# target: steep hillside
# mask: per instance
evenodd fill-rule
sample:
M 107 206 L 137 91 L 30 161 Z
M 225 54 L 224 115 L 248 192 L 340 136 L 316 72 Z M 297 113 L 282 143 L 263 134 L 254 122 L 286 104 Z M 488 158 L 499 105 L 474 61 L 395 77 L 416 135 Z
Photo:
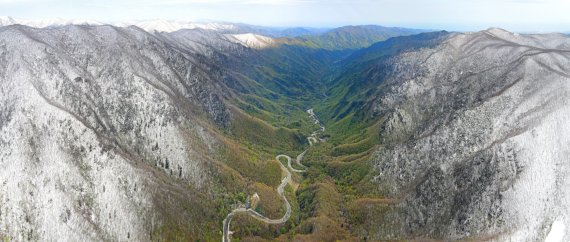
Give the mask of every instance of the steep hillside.
M 372 180 L 378 184 L 378 196 L 355 199 L 351 217 L 354 233 L 371 240 L 425 238 L 446 240 L 469 239 L 489 239 L 527 241 L 538 241 L 545 238 L 553 224 L 568 224 L 569 208 L 569 194 L 564 184 L 568 184 L 568 129 L 564 123 L 570 116 L 568 106 L 569 90 L 570 39 L 563 35 L 518 35 L 498 29 L 490 29 L 485 31 L 465 34 L 432 34 L 384 42 L 357 53 L 350 66 L 339 79 L 333 91 L 337 96 L 332 103 L 346 102 L 331 115 L 340 124 L 345 115 L 378 127 L 375 132 L 367 134 L 377 140 L 370 162 L 376 168 Z M 417 43 L 404 49 L 396 47 L 410 40 Z
M 220 39 L 210 39 L 215 45 L 196 41 L 175 42 L 176 36 L 153 35 L 137 28 L 120 28 L 109 26 L 68 26 L 59 28 L 37 29 L 15 25 L 0 29 L 0 104 L 0 154 L 2 166 L 0 188 L 0 232 L 16 240 L 56 240 L 62 238 L 73 240 L 87 240 L 217 239 L 221 230 L 218 225 L 232 205 L 246 198 L 241 195 L 253 186 L 278 183 L 280 167 L 268 157 L 274 156 L 259 149 L 248 148 L 248 142 L 269 149 L 295 149 L 301 139 L 294 130 L 273 127 L 246 114 L 230 102 L 237 97 L 222 81 L 225 72 L 218 65 L 224 49 L 227 58 L 247 50 L 243 46 Z M 276 134 L 280 135 L 280 140 L 271 140 Z

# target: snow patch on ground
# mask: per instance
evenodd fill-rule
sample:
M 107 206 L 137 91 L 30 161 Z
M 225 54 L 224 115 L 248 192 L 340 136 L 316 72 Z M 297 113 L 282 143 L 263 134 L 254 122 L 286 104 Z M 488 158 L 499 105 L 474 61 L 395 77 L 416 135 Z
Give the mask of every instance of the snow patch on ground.
M 548 235 L 545 240 L 545 242 L 562 242 L 564 238 L 565 234 L 566 227 L 565 226 L 561 221 L 555 221 L 552 225 L 551 229 Z
M 513 139 L 519 148 L 518 157 L 525 167 L 518 180 L 505 194 L 504 206 L 511 219 L 522 226 L 512 236 L 526 241 L 541 240 L 546 234 L 540 235 L 539 231 L 545 226 L 545 221 L 551 221 L 562 214 L 567 214 L 570 210 L 568 190 L 564 184 L 570 184 L 570 180 L 567 175 L 570 170 L 570 166 L 567 162 L 570 151 L 568 145 L 570 141 L 570 128 L 566 123 L 570 116 L 570 108 L 560 102 L 560 108 L 543 118 L 541 124 Z M 541 93 L 520 104 L 520 109 L 516 111 L 523 113 L 534 107 L 533 103 L 541 103 L 537 100 L 545 97 L 547 93 Z M 561 221 L 553 223 L 551 233 L 560 234 Z M 554 86 L 550 88 L 567 88 L 569 87 Z M 562 237 L 565 235 L 562 230 Z

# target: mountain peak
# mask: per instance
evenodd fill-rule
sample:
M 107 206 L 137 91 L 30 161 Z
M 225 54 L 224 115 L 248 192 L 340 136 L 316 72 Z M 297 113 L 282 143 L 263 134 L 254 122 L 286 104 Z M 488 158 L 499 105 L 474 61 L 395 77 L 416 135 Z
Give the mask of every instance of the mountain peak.
M 260 49 L 265 48 L 274 44 L 276 42 L 271 38 L 266 36 L 254 34 L 252 33 L 248 33 L 246 34 L 237 34 L 231 35 L 236 41 L 237 42 L 247 47 L 258 49 Z
M 232 30 L 237 28 L 235 24 L 231 24 L 212 22 L 203 22 L 205 23 L 186 21 L 174 21 L 162 19 L 142 20 L 118 22 L 104 22 L 91 20 L 81 19 L 46 18 L 44 19 L 19 19 L 7 16 L 2 16 L 0 19 L 0 26 L 5 26 L 19 24 L 37 28 L 51 27 L 69 25 L 102 25 L 109 24 L 121 27 L 136 26 L 150 32 L 156 31 L 163 32 L 173 32 L 182 29 L 196 29 L 219 30 Z
M 489 28 L 484 31 L 485 32 L 499 37 L 503 37 L 514 36 L 519 35 L 516 33 L 514 33 L 504 29 L 495 27 L 491 27 L 493 28 Z

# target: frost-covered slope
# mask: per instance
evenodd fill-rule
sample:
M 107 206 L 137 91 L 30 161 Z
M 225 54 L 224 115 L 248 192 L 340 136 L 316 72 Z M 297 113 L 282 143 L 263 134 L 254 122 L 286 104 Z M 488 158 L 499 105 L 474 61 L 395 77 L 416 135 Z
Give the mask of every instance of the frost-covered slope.
M 197 44 L 175 45 L 162 35 L 152 35 L 138 28 L 70 26 L 50 29 L 35 29 L 23 26 L 0 27 L 0 168 L 0 235 L 7 235 L 16 240 L 150 240 L 157 230 L 165 231 L 164 225 L 179 226 L 194 225 L 183 232 L 199 238 L 217 229 L 213 205 L 202 202 L 211 198 L 218 168 L 211 162 L 216 152 L 218 141 L 212 127 L 224 128 L 230 121 L 229 111 L 224 102 L 225 96 L 230 94 L 217 79 L 214 62 L 209 61 L 207 48 Z
M 363 86 L 375 85 L 372 90 L 366 90 L 368 116 L 379 120 L 381 147 L 377 149 L 372 161 L 378 172 L 375 180 L 387 198 L 393 198 L 391 205 L 380 204 L 382 213 L 370 214 L 370 219 L 354 229 L 372 239 L 386 239 L 427 237 L 446 240 L 475 239 L 506 241 L 543 241 L 551 230 L 567 231 L 570 226 L 570 164 L 570 129 L 566 122 L 570 119 L 570 38 L 562 35 L 517 35 L 497 28 L 481 32 L 449 35 L 437 43 L 408 49 L 395 54 L 378 46 L 361 57 L 382 56 L 370 61 L 357 80 Z M 562 235 L 563 241 L 570 240 L 570 233 Z
M 40 28 L 61 26 L 70 25 L 103 25 L 105 23 L 91 20 L 73 19 L 52 18 L 42 19 L 22 19 L 14 18 L 6 16 L 0 16 L 0 27 L 3 26 L 15 25 L 16 24 L 24 25 L 36 28 Z
M 253 34 L 251 33 L 247 33 L 249 34 L 244 34 L 228 35 L 228 37 L 236 42 L 248 47 L 260 49 L 268 47 L 274 44 L 275 42 L 272 38 L 260 35 Z
M 135 21 L 119 23 L 115 23 L 116 26 L 121 26 L 126 27 L 132 25 L 139 27 L 145 30 L 150 32 L 154 31 L 163 32 L 172 32 L 177 31 L 183 29 L 199 29 L 221 31 L 230 31 L 234 30 L 238 27 L 232 24 L 214 23 L 201 23 L 185 21 L 171 21 L 158 19 L 156 20 L 147 20 Z
M 16 22 L 13 18 L 6 16 L 0 16 L 0 27 L 2 26 L 6 26 L 15 24 Z

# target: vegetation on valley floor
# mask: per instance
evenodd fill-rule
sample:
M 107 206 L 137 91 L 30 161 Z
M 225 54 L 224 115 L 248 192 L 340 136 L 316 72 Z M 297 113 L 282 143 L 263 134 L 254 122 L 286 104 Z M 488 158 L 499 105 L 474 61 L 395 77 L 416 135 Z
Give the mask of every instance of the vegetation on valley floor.
M 303 162 L 308 168 L 307 173 L 293 175 L 294 183 L 286 187 L 286 195 L 291 204 L 293 212 L 291 219 L 282 225 L 267 225 L 246 215 L 237 215 L 231 224 L 232 238 L 237 241 L 281 240 L 286 241 L 294 240 L 309 241 L 362 240 L 375 231 L 390 232 L 399 228 L 386 223 L 379 227 L 369 227 L 386 218 L 382 215 L 393 208 L 394 199 L 387 198 L 373 179 L 375 172 L 369 161 L 374 151 L 382 144 L 380 134 L 381 130 L 379 118 L 370 118 L 365 115 L 365 103 L 372 93 L 369 83 L 359 83 L 363 77 L 356 74 L 364 71 L 363 67 L 356 65 L 343 74 L 335 63 L 350 56 L 351 51 L 329 51 L 296 46 L 286 46 L 259 51 L 258 56 L 234 65 L 241 66 L 241 74 L 232 73 L 233 82 L 245 87 L 235 99 L 237 107 L 233 112 L 231 126 L 224 130 L 225 144 L 220 150 L 217 158 L 227 169 L 221 172 L 223 181 L 218 194 L 225 194 L 214 199 L 217 227 L 213 236 L 218 240 L 221 236 L 221 220 L 238 204 L 243 204 L 247 196 L 257 193 L 261 199 L 256 210 L 269 218 L 280 218 L 285 210 L 276 190 L 282 175 L 274 155 L 284 153 L 294 158 L 308 146 L 306 138 L 314 130 L 320 128 L 307 116 L 306 109 L 312 107 L 326 126 L 326 131 L 319 136 L 327 141 L 320 142 L 308 149 Z M 235 184 L 232 179 L 223 176 L 238 178 L 244 183 Z M 360 93 L 352 89 L 366 90 Z

